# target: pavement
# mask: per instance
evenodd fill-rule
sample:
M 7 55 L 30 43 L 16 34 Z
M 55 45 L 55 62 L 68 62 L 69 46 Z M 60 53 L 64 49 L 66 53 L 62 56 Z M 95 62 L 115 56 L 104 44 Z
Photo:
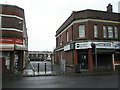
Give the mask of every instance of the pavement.
M 54 71 L 50 73 L 50 69 L 47 68 L 46 74 L 44 71 L 41 70 L 45 68 L 42 68 L 42 66 L 39 68 L 41 68 L 38 74 L 36 67 L 35 68 L 36 63 L 32 64 L 34 66 L 33 68 L 35 72 L 33 74 L 32 71 L 29 73 L 29 70 L 31 70 L 31 66 L 29 63 L 27 66 L 23 71 L 24 72 L 20 75 L 23 77 L 18 77 L 20 76 L 19 73 L 16 77 L 14 74 L 11 78 L 11 76 L 4 79 L 3 80 L 2 85 L 3 85 L 2 87 L 6 89 L 7 88 L 13 88 L 17 89 L 18 88 L 29 88 L 27 89 L 35 88 L 40 89 L 38 88 L 117 88 L 119 83 L 118 84 L 119 75 L 118 77 L 117 72 L 95 72 L 83 71 L 80 73 L 75 73 L 74 69 L 71 67 L 67 67 L 65 72 L 61 71 L 59 65 L 54 65 L 53 70 Z M 43 65 L 45 64 L 43 63 L 42 63 Z M 112 89 L 115 90 L 117 89 Z M 93 89 L 95 90 L 97 89 Z
M 73 67 L 66 67 L 66 70 L 64 71 L 61 70 L 60 66 L 55 64 L 52 67 L 54 68 L 51 68 L 51 64 L 48 62 L 41 62 L 39 64 L 40 68 L 38 73 L 38 67 L 37 69 L 38 62 L 31 62 L 30 64 L 29 62 L 25 69 L 24 67 L 23 73 L 17 72 L 19 73 L 8 75 L 7 73 L 6 77 L 2 78 L 2 87 L 6 89 L 7 88 L 29 88 L 27 89 L 35 88 L 39 89 L 40 88 L 74 88 L 108 88 L 112 88 L 114 89 L 112 90 L 117 90 L 113 88 L 115 88 L 118 87 L 118 80 L 119 78 L 118 73 L 117 71 L 113 72 L 112 71 L 106 72 L 101 71 L 103 72 L 96 71 L 98 72 L 92 72 L 85 70 L 79 73 L 76 73 Z M 46 63 L 46 72 L 44 71 L 45 69 L 45 63 Z
M 75 72 L 75 68 L 71 67 L 68 67 L 68 65 L 65 69 L 65 71 L 61 70 L 61 69 L 60 65 L 57 65 L 55 64 L 51 66 L 51 63 L 47 62 L 40 62 L 39 73 L 38 70 L 38 66 L 37 68 L 38 62 L 31 62 L 29 63 L 28 63 L 26 67 L 24 69 L 22 73 L 20 72 L 13 74 L 2 74 L 2 79 L 4 80 L 5 78 L 5 80 L 14 78 L 23 77 L 30 77 L 45 76 L 56 76 L 71 75 L 85 76 L 89 76 L 92 75 L 90 76 L 103 75 L 111 75 L 118 74 L 118 71 L 96 71 L 92 72 L 87 70 L 84 70 L 78 73 Z M 46 67 L 46 72 L 45 70 L 45 66 L 44 68 L 45 63 L 47 64 Z
M 83 76 L 90 75 L 105 75 L 114 74 L 118 74 L 118 71 L 103 71 L 99 72 L 101 71 L 98 71 L 94 72 L 96 71 L 92 72 L 88 71 L 89 70 L 84 70 L 78 73 L 76 73 L 74 68 L 72 67 L 67 67 L 66 66 L 65 71 L 61 70 L 60 65 L 58 65 L 54 64 L 51 68 L 51 64 L 50 64 L 47 62 L 45 62 L 41 64 L 44 65 L 44 63 L 47 63 L 47 67 L 46 65 L 47 70 L 45 71 L 44 69 L 46 68 L 42 68 L 45 67 L 43 65 L 41 70 L 40 69 L 38 73 L 38 69 L 36 65 L 38 64 L 36 62 L 36 64 L 32 62 L 33 63 L 30 62 L 23 71 L 22 76 L 24 77 L 28 77 L 43 76 L 50 76 L 65 75 L 79 75 Z

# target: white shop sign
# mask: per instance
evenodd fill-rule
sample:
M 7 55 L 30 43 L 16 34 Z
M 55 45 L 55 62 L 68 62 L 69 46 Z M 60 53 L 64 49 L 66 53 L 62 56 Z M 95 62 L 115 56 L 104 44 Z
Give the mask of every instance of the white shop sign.
M 89 42 L 85 42 L 83 43 L 75 43 L 75 49 L 86 49 L 91 48 L 91 43 Z
M 70 44 L 69 44 L 65 46 L 64 47 L 64 51 L 66 51 L 70 50 Z
M 96 48 L 100 48 L 113 49 L 119 49 L 120 47 L 120 42 L 84 42 L 82 43 L 75 43 L 75 49 L 84 49 L 93 48 L 91 47 L 91 43 L 92 43 L 96 44 Z
M 113 45 L 113 43 L 112 42 L 95 42 L 96 46 L 96 48 L 110 48 L 108 49 L 112 48 L 110 49 L 114 48 Z

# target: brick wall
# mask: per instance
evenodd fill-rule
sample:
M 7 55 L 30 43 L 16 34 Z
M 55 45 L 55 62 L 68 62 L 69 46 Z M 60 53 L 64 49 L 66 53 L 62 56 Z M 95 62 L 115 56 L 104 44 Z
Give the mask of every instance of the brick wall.
M 83 23 L 75 23 L 73 26 L 69 27 L 66 31 L 61 34 L 63 43 L 63 45 L 67 43 L 66 40 L 66 33 L 68 30 L 69 36 L 69 41 L 72 40 L 72 41 L 79 40 L 79 39 L 82 40 L 86 39 L 87 40 L 93 40 L 94 38 L 94 26 L 95 24 L 98 25 L 98 38 L 96 39 L 101 40 L 120 40 L 120 29 L 119 31 L 120 27 L 120 24 L 107 23 L 97 22 L 87 22 Z M 103 36 L 103 27 L 104 25 L 108 27 L 109 26 L 118 27 L 118 38 L 114 38 L 114 30 L 113 33 L 113 38 L 107 38 L 109 37 L 105 38 Z M 79 30 L 78 31 L 78 26 L 82 24 L 86 25 L 85 26 L 85 30 L 86 34 L 85 32 L 86 37 L 84 38 L 78 38 Z M 60 35 L 58 38 L 57 44 L 58 42 L 57 46 L 61 45 L 60 44 Z M 108 31 L 107 29 L 107 33 L 108 35 Z
M 0 37 L 11 37 L 14 38 L 12 37 L 17 38 L 23 38 L 23 33 L 22 32 L 12 31 L 5 30 L 1 31 L 0 29 L 0 34 L 1 32 Z
M 14 17 L 2 17 L 2 28 L 12 28 L 16 29 L 23 30 L 23 20 L 18 19 Z
M 24 10 L 22 8 L 12 5 L 3 5 L 2 8 L 2 14 L 10 15 L 14 15 L 18 16 L 22 18 L 24 18 Z
M 1 8 L 2 11 L 0 13 L 2 15 L 1 18 L 1 22 L 2 20 L 1 24 L 1 28 L 2 28 L 4 29 L 0 30 L 1 34 L 0 36 L 3 37 L 11 37 L 14 38 L 12 37 L 19 38 L 24 38 L 24 36 L 22 35 L 27 34 L 24 30 L 23 32 L 23 29 L 26 29 L 25 21 L 24 10 L 21 8 L 14 5 L 9 5 L 1 4 L 0 6 L 2 9 Z M 27 38 L 26 36 L 25 38 Z M 20 31 L 17 31 L 18 30 Z

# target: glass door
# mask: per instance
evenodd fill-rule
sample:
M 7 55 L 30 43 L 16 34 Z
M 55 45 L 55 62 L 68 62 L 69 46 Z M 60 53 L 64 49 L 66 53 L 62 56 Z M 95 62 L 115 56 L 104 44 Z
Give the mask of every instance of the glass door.
M 88 57 L 86 53 L 80 52 L 78 54 L 78 64 L 82 65 L 81 66 L 81 69 L 88 69 Z

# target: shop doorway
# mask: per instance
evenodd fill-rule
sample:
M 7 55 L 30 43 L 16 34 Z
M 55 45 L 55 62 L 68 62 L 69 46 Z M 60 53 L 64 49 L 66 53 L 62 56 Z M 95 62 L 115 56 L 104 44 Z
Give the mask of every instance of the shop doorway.
M 23 51 L 15 51 L 14 58 L 14 72 L 17 72 L 15 73 L 22 71 L 23 67 Z
M 88 56 L 87 52 L 82 52 L 78 51 L 78 65 L 79 63 L 81 65 L 81 69 L 88 69 Z

